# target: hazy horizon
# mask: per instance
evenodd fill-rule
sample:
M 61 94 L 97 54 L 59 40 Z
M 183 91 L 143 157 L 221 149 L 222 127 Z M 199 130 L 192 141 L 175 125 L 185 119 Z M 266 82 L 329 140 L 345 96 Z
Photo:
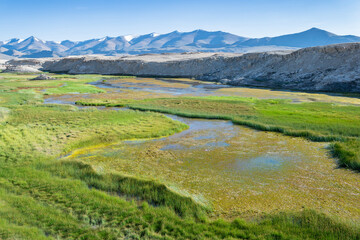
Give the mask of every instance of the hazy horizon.
M 105 1 L 93 0 L 60 0 L 47 1 L 35 0 L 31 1 L 19 0 L 0 0 L 0 8 L 2 12 L 0 16 L 1 27 L 0 40 L 4 41 L 13 38 L 26 38 L 30 36 L 35 36 L 41 39 L 59 41 L 68 39 L 78 41 L 108 36 L 141 35 L 153 32 L 162 34 L 174 31 L 187 32 L 199 29 L 210 31 L 222 31 L 250 38 L 271 37 L 305 31 L 313 27 L 319 28 L 340 35 L 360 35 L 360 2 L 353 0 L 325 0 L 313 1 L 307 0 L 301 1 L 285 0 L 255 0 L 250 2 L 243 0 L 203 1 L 175 0 L 171 1 L 159 0 L 148 1 L 142 0 L 134 2 L 109 0 Z

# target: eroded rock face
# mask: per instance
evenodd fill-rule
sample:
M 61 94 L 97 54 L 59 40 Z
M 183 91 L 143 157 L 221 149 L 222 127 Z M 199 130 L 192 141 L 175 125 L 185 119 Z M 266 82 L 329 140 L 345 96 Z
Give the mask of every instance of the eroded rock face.
M 5 70 L 4 68 L 3 72 L 12 73 L 37 73 L 42 72 L 37 68 L 26 65 L 20 65 L 16 66 L 10 65 L 5 65 Z
M 89 56 L 71 57 L 55 59 L 35 60 L 32 66 L 39 66 L 43 70 L 54 72 L 63 72 L 73 74 L 91 73 L 98 74 L 115 74 L 145 76 L 172 77 L 187 77 L 220 82 L 232 85 L 313 91 L 352 92 L 360 93 L 360 43 L 351 43 L 301 49 L 297 51 L 287 51 L 243 54 L 225 53 L 197 53 L 175 54 L 157 54 L 117 57 Z M 12 60 L 13 64 L 26 64 L 18 61 Z

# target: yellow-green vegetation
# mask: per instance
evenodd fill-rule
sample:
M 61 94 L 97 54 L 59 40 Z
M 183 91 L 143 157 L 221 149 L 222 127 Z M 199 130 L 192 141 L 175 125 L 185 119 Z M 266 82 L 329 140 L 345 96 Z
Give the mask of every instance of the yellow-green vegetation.
M 85 100 L 80 100 L 75 102 L 75 104 L 83 106 L 96 106 L 115 107 L 124 107 L 128 104 L 134 101 L 129 99 L 128 99 L 106 100 L 108 99 L 87 99 Z
M 163 184 L 129 176 L 124 176 L 114 172 L 110 173 L 81 162 L 56 159 L 61 155 L 82 147 L 89 147 L 100 144 L 109 144 L 128 139 L 156 138 L 169 135 L 187 129 L 186 125 L 168 118 L 160 114 L 131 111 L 100 111 L 96 109 L 78 110 L 75 106 L 63 105 L 42 105 L 43 94 L 88 93 L 94 90 L 98 92 L 105 91 L 94 87 L 89 88 L 84 83 L 98 80 L 100 76 L 77 76 L 55 75 L 58 80 L 44 81 L 28 81 L 33 75 L 0 74 L 0 110 L 1 114 L 0 129 L 0 239 L 7 239 L 360 239 L 359 228 L 342 220 L 335 220 L 323 214 L 309 210 L 268 215 L 250 222 L 238 219 L 233 221 L 217 220 L 209 220 L 206 215 L 209 209 L 186 197 L 173 192 Z
M 103 76 L 97 75 L 56 75 L 48 74 L 56 79 L 54 80 L 28 80 L 35 77 L 35 74 L 10 74 L 2 73 L 0 81 L 0 92 L 3 91 L 4 92 L 16 89 L 29 89 L 42 90 L 44 94 L 62 94 L 85 93 L 102 93 L 106 91 L 96 87 L 85 83 L 94 82 L 104 78 Z
M 0 122 L 2 122 L 6 120 L 9 114 L 10 110 L 8 108 L 0 107 Z
M 348 141 L 335 143 L 333 146 L 333 151 L 335 155 L 339 160 L 342 167 L 348 167 L 348 168 L 360 171 L 360 141 L 358 140 L 350 140 Z
M 46 106 L 42 105 L 23 106 L 11 107 L 11 114 L 8 118 L 0 136 L 0 144 L 2 151 L 0 155 L 8 161 L 20 161 L 17 157 L 21 155 L 24 160 L 37 152 L 48 155 L 59 155 L 80 147 L 99 144 L 110 143 L 126 139 L 139 138 L 150 138 L 164 136 L 172 134 L 186 128 L 186 125 L 171 120 L 161 115 L 145 114 L 137 112 L 122 112 L 110 111 L 102 112 L 96 109 L 77 110 L 76 108 L 68 105 L 50 105 Z
M 150 99 L 129 104 L 129 108 L 141 110 L 148 110 L 174 114 L 187 117 L 218 119 L 230 120 L 236 124 L 245 125 L 259 130 L 280 132 L 286 135 L 304 137 L 314 141 L 345 141 L 351 139 L 350 143 L 359 142 L 360 132 L 360 107 L 356 106 L 348 106 L 318 102 L 294 104 L 287 100 L 261 100 L 253 98 L 229 97 L 195 97 L 164 99 Z M 353 169 L 357 169 L 358 157 L 357 152 L 355 147 L 343 148 L 338 144 L 334 149 L 335 153 L 340 156 L 340 151 L 346 150 L 349 154 L 342 154 L 339 159 L 342 165 Z M 348 142 L 342 142 L 342 146 Z
M 114 83 L 118 82 L 122 83 L 122 86 L 134 86 L 134 84 L 138 87 L 152 87 L 156 88 L 160 87 L 171 88 L 186 88 L 190 86 L 185 82 L 193 83 L 195 82 L 199 82 L 201 81 L 197 81 L 185 79 L 178 79 L 178 81 L 171 82 L 167 82 L 152 78 L 133 78 L 127 79 L 115 78 L 109 82 Z M 185 83 L 179 83 L 181 82 L 179 81 L 183 82 Z
M 323 93 L 312 93 L 289 91 L 280 91 L 265 89 L 254 88 L 238 87 L 232 87 L 230 88 L 222 88 L 216 91 L 216 95 L 234 96 L 249 97 L 263 99 L 290 99 L 296 102 L 323 102 L 343 104 L 347 104 L 360 105 L 360 94 L 345 94 Z
M 278 133 L 258 131 L 224 121 L 197 119 L 181 119 L 188 124 L 191 129 L 167 138 L 138 141 L 126 141 L 112 145 L 79 149 L 66 157 L 67 160 L 75 160 L 90 164 L 96 169 L 100 169 L 104 172 L 110 171 L 116 171 L 122 174 L 155 179 L 166 184 L 169 188 L 186 196 L 190 196 L 198 202 L 212 205 L 212 217 L 219 216 L 229 219 L 236 217 L 249 218 L 282 211 L 300 211 L 305 208 L 312 209 L 320 209 L 325 213 L 347 219 L 356 220 L 360 218 L 360 204 L 358 200 L 360 184 L 360 174 L 344 169 L 337 169 L 336 162 L 330 157 L 326 148 L 330 144 L 309 141 L 305 139 L 286 136 Z
M 100 93 L 105 92 L 105 90 L 99 89 L 91 85 L 85 85 L 81 83 L 75 83 L 67 82 L 60 86 L 60 87 L 49 89 L 46 90 L 46 94 L 59 94 L 78 93 Z

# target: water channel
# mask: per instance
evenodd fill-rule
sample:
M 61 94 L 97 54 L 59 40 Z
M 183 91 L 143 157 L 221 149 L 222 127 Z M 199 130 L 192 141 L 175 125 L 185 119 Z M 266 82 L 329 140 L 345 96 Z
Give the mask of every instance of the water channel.
M 285 136 L 278 133 L 258 131 L 245 127 L 235 125 L 228 121 L 183 118 L 172 115 L 167 115 L 172 119 L 184 122 L 189 125 L 189 129 L 169 137 L 148 140 L 126 141 L 109 146 L 84 149 L 66 158 L 76 159 L 90 163 L 100 172 L 114 171 L 129 175 L 137 176 L 148 179 L 155 179 L 166 184 L 175 191 L 191 196 L 196 200 L 213 207 L 217 215 L 250 217 L 259 214 L 287 210 L 300 210 L 304 208 L 317 209 L 330 214 L 341 215 L 355 219 L 360 219 L 360 174 L 344 169 L 337 168 L 336 160 L 330 157 L 328 149 L 328 143 L 316 143 L 304 139 Z M 210 84 L 193 83 L 189 80 L 176 82 L 157 79 L 146 79 L 145 83 L 137 85 L 135 80 L 117 80 L 112 83 L 105 84 L 98 82 L 94 84 L 105 89 L 111 89 L 119 94 L 126 90 L 148 92 L 161 91 L 161 94 L 180 95 L 222 95 L 218 93 L 224 87 Z M 73 95 L 56 96 L 47 98 L 45 103 L 52 103 L 73 104 Z M 294 95 L 289 92 L 289 99 L 293 99 Z M 188 85 L 189 91 L 182 85 Z M 177 91 L 175 85 L 183 91 Z M 158 85 L 159 80 L 164 83 Z

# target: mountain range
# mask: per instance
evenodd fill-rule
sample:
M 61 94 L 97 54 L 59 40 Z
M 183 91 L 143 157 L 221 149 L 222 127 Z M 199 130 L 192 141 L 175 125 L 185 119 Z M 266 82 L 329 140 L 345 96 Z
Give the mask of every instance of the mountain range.
M 285 50 L 341 43 L 360 42 L 360 37 L 351 35 L 341 36 L 316 28 L 312 28 L 303 32 L 275 37 L 257 38 L 247 38 L 220 31 L 212 32 L 201 30 L 197 30 L 190 32 L 180 32 L 176 31 L 165 34 L 159 34 L 153 33 L 144 35 L 136 36 L 131 35 L 115 37 L 106 37 L 99 39 L 93 39 L 82 41 L 77 41 L 65 40 L 61 42 L 48 41 L 44 41 L 33 36 L 26 39 L 20 39 L 14 38 L 7 41 L 0 41 L 0 56 L 28 58 L 57 57 L 77 55 L 99 54 L 112 56 L 116 55 L 129 54 L 161 53 L 168 52 L 255 52 L 277 50 Z

